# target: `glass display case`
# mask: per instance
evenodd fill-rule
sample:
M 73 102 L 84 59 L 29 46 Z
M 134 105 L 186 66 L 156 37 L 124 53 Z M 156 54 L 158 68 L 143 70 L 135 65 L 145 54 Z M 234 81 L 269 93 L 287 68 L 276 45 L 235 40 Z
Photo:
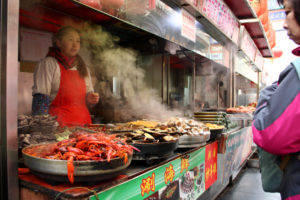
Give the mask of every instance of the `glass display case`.
M 195 92 L 195 113 L 204 110 L 224 110 L 228 106 L 229 90 L 230 86 L 229 85 L 230 76 L 229 69 L 217 63 L 207 59 L 202 59 L 202 62 L 196 67 Z
M 253 102 L 257 102 L 258 94 L 259 72 L 254 66 L 254 65 L 243 57 L 238 52 L 234 58 L 235 63 L 234 68 L 235 68 L 234 81 L 234 105 L 239 106 L 246 106 L 249 104 Z
M 236 76 L 236 88 L 235 92 L 236 100 L 236 105 L 239 106 L 246 106 L 251 103 L 257 101 L 257 84 L 253 82 L 245 77 L 237 73 Z

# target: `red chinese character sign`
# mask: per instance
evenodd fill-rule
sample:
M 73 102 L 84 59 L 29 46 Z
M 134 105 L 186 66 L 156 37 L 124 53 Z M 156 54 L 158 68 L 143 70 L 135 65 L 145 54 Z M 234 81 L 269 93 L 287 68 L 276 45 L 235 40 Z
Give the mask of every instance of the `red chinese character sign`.
M 217 179 L 217 158 L 218 146 L 217 142 L 213 142 L 215 143 L 208 144 L 206 147 L 205 154 L 205 190 L 211 186 Z

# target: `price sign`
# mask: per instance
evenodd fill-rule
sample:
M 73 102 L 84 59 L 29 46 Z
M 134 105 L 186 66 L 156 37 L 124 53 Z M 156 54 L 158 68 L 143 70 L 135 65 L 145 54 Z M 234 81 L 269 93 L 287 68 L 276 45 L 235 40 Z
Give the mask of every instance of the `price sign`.
M 182 20 L 181 35 L 186 38 L 194 42 L 196 41 L 196 35 L 195 18 L 193 16 L 183 9 L 182 10 Z

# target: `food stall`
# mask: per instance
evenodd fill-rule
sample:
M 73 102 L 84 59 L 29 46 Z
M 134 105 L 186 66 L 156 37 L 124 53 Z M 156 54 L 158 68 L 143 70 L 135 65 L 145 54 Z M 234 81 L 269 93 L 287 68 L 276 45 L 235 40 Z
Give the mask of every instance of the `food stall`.
M 7 46 L 1 52 L 5 76 L 1 83 L 6 92 L 2 99 L 5 113 L 1 118 L 1 174 L 7 174 L 1 178 L 1 194 L 3 198 L 16 199 L 120 199 L 175 199 L 179 197 L 184 199 L 213 198 L 224 189 L 232 177 L 251 153 L 252 135 L 248 122 L 236 116 L 227 117 L 226 108 L 244 104 L 237 96 L 242 86 L 236 73 L 244 74 L 237 67 L 254 69 L 256 65 L 255 60 L 256 50 L 264 57 L 270 56 L 268 48 L 261 51 L 249 36 L 246 41 L 252 43 L 255 52 L 253 57 L 244 56 L 253 51 L 241 47 L 242 36 L 246 29 L 241 28 L 236 14 L 230 10 L 232 5 L 219 1 L 158 1 L 135 0 L 113 1 L 81 0 L 67 0 L 61 1 L 37 0 L 28 2 L 18 1 L 6 1 L 3 10 L 5 15 L 2 32 L 1 42 Z M 68 183 L 67 161 L 63 161 L 60 169 L 58 162 L 54 161 L 53 167 L 43 167 L 47 159 L 41 155 L 33 156 L 34 148 L 24 151 L 24 147 L 36 143 L 44 142 L 46 133 L 54 133 L 53 125 L 50 118 L 40 119 L 31 117 L 31 91 L 33 71 L 37 62 L 42 59 L 51 43 L 52 34 L 64 25 L 71 25 L 83 31 L 83 48 L 82 54 L 91 67 L 92 76 L 95 89 L 102 95 L 101 102 L 91 111 L 94 127 L 79 127 L 79 130 L 91 133 L 100 132 L 124 134 L 135 137 L 143 132 L 143 141 L 149 141 L 135 148 L 150 152 L 142 154 L 135 151 L 99 166 L 101 173 L 95 169 L 83 169 L 84 176 L 78 174 L 84 162 L 75 163 L 75 184 Z M 213 129 L 204 124 L 216 122 L 196 114 L 196 112 L 217 112 L 219 131 L 212 137 Z M 145 125 L 139 130 L 127 129 L 127 123 L 147 118 L 148 123 L 153 119 L 161 126 L 149 127 Z M 169 142 L 169 135 L 190 132 L 187 136 L 178 134 L 179 139 Z M 150 141 L 159 141 L 162 137 L 166 140 L 153 145 Z M 20 126 L 22 119 L 31 124 Z M 227 127 L 230 121 L 236 121 L 232 127 Z M 253 90 L 244 92 L 248 95 L 257 92 Z M 189 136 L 194 136 L 200 141 L 191 140 Z M 94 166 L 94 162 L 88 162 L 88 167 Z M 10 78 L 18 74 L 18 80 Z M 246 65 L 239 65 L 241 59 Z M 37 136 L 40 131 L 43 137 Z M 161 151 L 170 148 L 165 153 Z M 253 62 L 250 66 L 248 60 Z M 175 117 L 175 121 L 169 121 Z M 64 172 L 60 174 L 59 169 Z

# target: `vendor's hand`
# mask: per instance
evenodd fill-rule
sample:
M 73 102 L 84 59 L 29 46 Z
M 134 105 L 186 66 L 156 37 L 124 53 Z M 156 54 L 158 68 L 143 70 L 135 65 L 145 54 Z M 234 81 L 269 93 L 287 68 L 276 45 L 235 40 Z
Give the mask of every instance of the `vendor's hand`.
M 100 99 L 99 94 L 100 93 L 89 93 L 87 96 L 87 103 L 90 104 L 95 104 L 99 102 L 99 97 Z

